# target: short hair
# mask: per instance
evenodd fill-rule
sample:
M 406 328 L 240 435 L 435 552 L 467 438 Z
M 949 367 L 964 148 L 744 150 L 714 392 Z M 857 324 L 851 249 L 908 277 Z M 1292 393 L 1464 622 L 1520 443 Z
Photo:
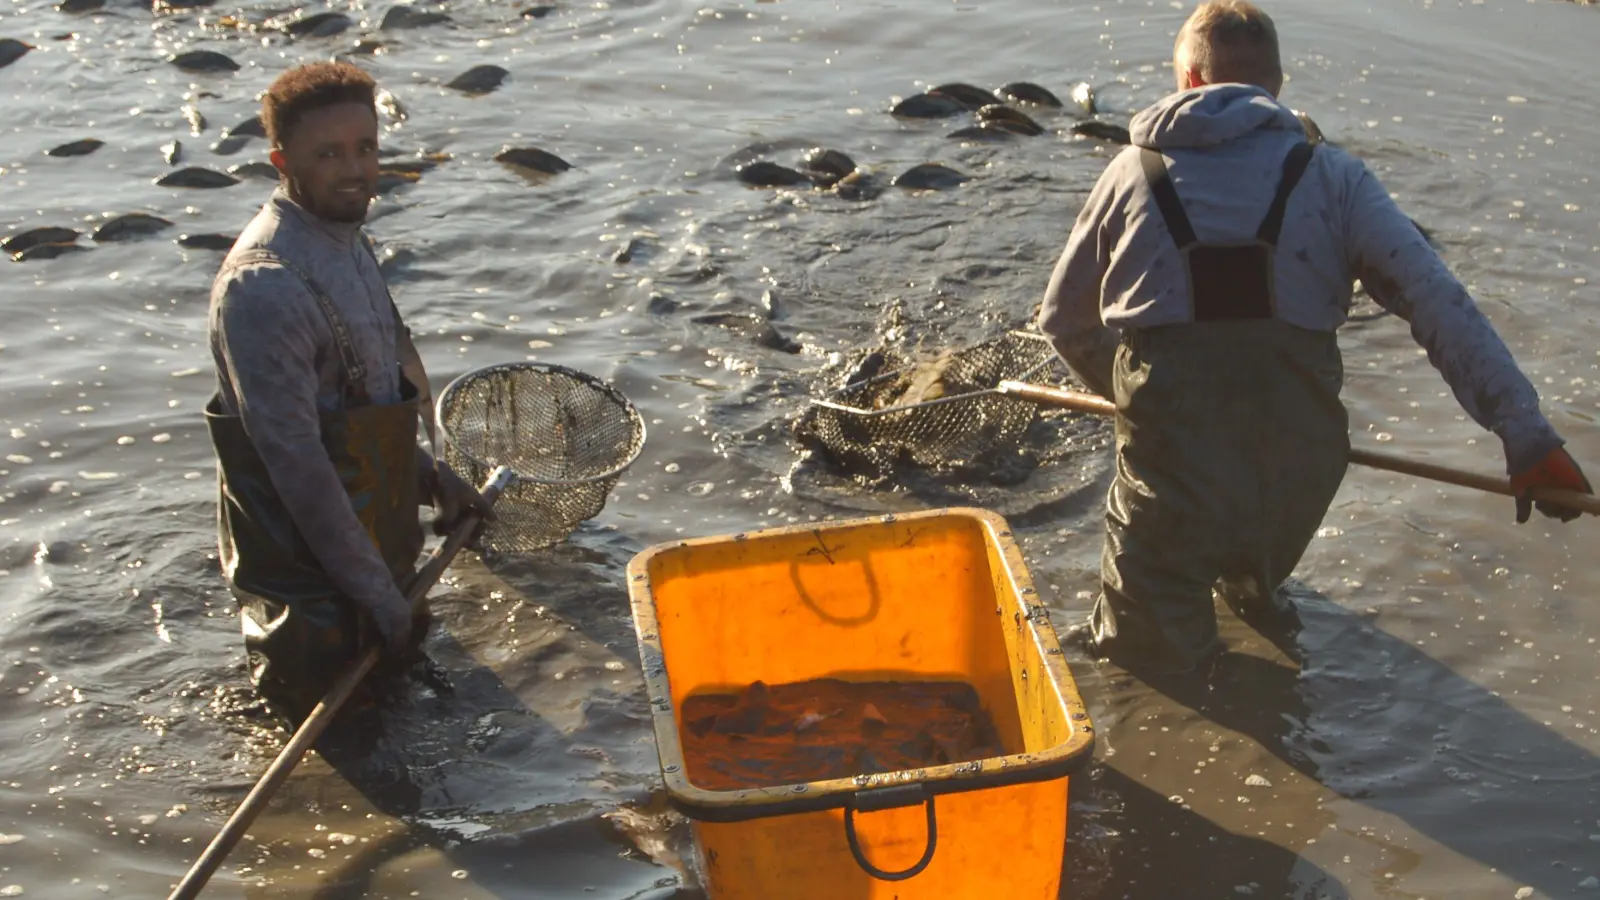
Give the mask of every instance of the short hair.
M 262 121 L 272 147 L 282 147 L 301 118 L 311 111 L 342 103 L 358 103 L 371 108 L 376 116 L 376 86 L 372 77 L 356 66 L 342 62 L 317 62 L 299 66 L 282 73 L 269 87 L 262 100 Z
M 1180 30 L 1175 45 L 1175 62 L 1180 66 L 1187 62 L 1208 84 L 1225 83 L 1254 84 L 1274 91 L 1281 87 L 1283 79 L 1276 29 L 1271 17 L 1247 0 L 1213 0 L 1199 5 Z

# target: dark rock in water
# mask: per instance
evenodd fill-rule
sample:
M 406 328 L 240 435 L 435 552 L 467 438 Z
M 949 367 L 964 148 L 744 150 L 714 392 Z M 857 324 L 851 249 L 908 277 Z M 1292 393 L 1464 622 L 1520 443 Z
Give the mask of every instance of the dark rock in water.
M 947 134 L 947 138 L 969 141 L 998 142 L 1009 141 L 1016 139 L 1018 133 L 1014 130 L 1000 127 L 991 123 L 985 123 L 963 128 Z
M 994 95 L 989 92 L 970 84 L 964 83 L 949 83 L 936 86 L 927 91 L 928 94 L 948 97 L 959 103 L 968 110 L 975 110 L 994 102 Z
M 13 261 L 22 262 L 34 260 L 52 259 L 67 253 L 84 251 L 90 248 L 74 243 L 41 243 L 32 246 L 20 252 L 13 254 Z
M 207 50 L 187 51 L 173 57 L 168 61 L 185 72 L 198 73 L 229 72 L 237 71 L 241 68 L 239 64 L 229 57 L 221 53 Z
M 127 240 L 156 233 L 172 226 L 172 222 L 163 218 L 143 213 L 130 213 L 113 218 L 101 224 L 90 237 L 97 243 L 103 243 Z
M 768 161 L 756 161 L 737 166 L 736 171 L 738 179 L 745 184 L 756 187 L 776 187 L 793 186 L 810 183 L 810 179 L 805 175 L 793 169 Z
M 858 166 L 849 156 L 840 151 L 826 148 L 817 147 L 806 152 L 801 159 L 801 168 L 805 174 L 820 187 L 828 188 L 855 172 Z
M 969 176 L 943 165 L 934 163 L 928 163 L 915 166 L 894 179 L 893 184 L 898 187 L 910 189 L 919 189 L 942 190 L 952 188 L 971 180 Z
M 555 155 L 537 148 L 513 148 L 507 147 L 495 156 L 495 160 L 509 166 L 543 175 L 555 175 L 573 168 L 571 164 Z
M 14 235 L 0 243 L 0 249 L 9 254 L 14 254 L 22 252 L 33 246 L 50 243 L 70 243 L 75 241 L 80 233 L 75 229 L 53 226 L 46 226 L 31 229 Z
M 182 153 L 182 146 L 180 141 L 175 140 L 164 145 L 160 148 L 164 162 L 169 165 L 174 165 L 181 159 Z
M 547 16 L 556 9 L 550 5 L 536 5 L 523 10 L 520 15 L 524 18 L 528 18 L 541 19 Z
M 19 59 L 34 47 L 30 44 L 10 38 L 0 38 L 0 68 L 7 66 Z
M 891 109 L 891 115 L 903 118 L 945 118 L 959 115 L 968 111 L 966 106 L 954 99 L 947 96 L 923 93 L 906 98 Z
M 348 29 L 353 23 L 349 17 L 340 12 L 324 12 L 292 20 L 283 26 L 284 31 L 294 37 L 323 37 L 336 35 Z
M 679 305 L 677 301 L 668 295 L 653 291 L 648 298 L 647 311 L 652 314 L 669 314 L 676 311 Z
M 419 28 L 451 21 L 450 16 L 444 13 L 420 10 L 408 4 L 400 4 L 390 8 L 384 16 L 380 25 L 380 30 L 393 30 Z
M 78 14 L 96 11 L 103 8 L 105 0 L 63 0 L 55 7 L 58 11 L 71 14 Z
M 182 110 L 182 114 L 190 126 L 192 135 L 198 136 L 207 128 L 208 124 L 203 114 L 193 105 L 185 105 Z
M 1131 136 L 1126 128 L 1110 123 L 1092 120 L 1075 123 L 1071 130 L 1074 134 L 1124 145 L 1131 144 Z
M 1053 108 L 1063 108 L 1063 103 L 1053 93 L 1039 85 L 1027 82 L 1012 82 L 996 90 L 995 95 L 1004 100 Z
M 496 65 L 478 65 L 459 75 L 445 86 L 469 94 L 482 94 L 490 92 L 499 87 L 510 73 L 505 69 Z
M 234 154 L 245 147 L 252 138 L 247 135 L 229 135 L 212 144 L 210 148 L 211 152 L 220 156 L 229 156 Z
M 158 186 L 203 189 L 222 188 L 238 184 L 240 179 L 226 173 L 202 167 L 188 167 L 165 175 L 155 181 Z
M 240 136 L 251 136 L 265 139 L 267 134 L 264 124 L 258 115 L 253 115 L 238 124 L 223 131 L 223 137 Z
M 67 143 L 50 149 L 46 153 L 53 157 L 66 157 L 88 155 L 103 146 L 104 142 L 97 139 L 90 138 Z
M 179 245 L 189 249 L 198 249 L 225 252 L 230 251 L 237 240 L 236 236 L 212 233 L 194 235 L 186 234 L 180 236 L 176 241 Z
M 1002 104 L 989 104 L 977 111 L 976 117 L 980 125 L 990 125 L 1027 136 L 1038 136 L 1044 133 L 1044 128 L 1023 112 Z

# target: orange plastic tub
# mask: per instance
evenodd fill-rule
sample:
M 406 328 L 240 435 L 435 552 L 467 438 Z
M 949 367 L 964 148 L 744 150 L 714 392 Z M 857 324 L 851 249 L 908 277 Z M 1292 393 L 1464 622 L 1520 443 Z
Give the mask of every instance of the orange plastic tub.
M 657 545 L 631 561 L 627 579 L 665 784 L 673 804 L 693 820 L 699 867 L 713 900 L 964 900 L 1045 900 L 1057 897 L 1066 841 L 1068 776 L 1089 760 L 1093 729 L 1006 521 L 985 509 L 944 509 L 912 514 L 777 529 Z M 686 698 L 703 692 L 736 693 L 757 680 L 777 685 L 819 678 L 853 681 L 963 681 L 975 687 L 1009 753 L 972 762 L 822 781 L 712 792 L 690 782 L 677 712 Z

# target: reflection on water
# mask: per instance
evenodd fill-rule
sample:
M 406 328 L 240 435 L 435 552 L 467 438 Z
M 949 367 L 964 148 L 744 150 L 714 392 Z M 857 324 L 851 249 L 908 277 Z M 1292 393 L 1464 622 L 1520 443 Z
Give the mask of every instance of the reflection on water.
M 216 571 L 212 459 L 198 413 L 210 389 L 204 302 L 219 254 L 178 245 L 180 234 L 237 233 L 266 197 L 257 179 L 217 190 L 163 189 L 164 145 L 181 140 L 184 164 L 222 169 L 265 159 L 261 138 L 215 147 L 283 64 L 337 54 L 361 36 L 383 41 L 383 53 L 360 57 L 408 114 L 386 118 L 388 148 L 450 154 L 376 203 L 370 227 L 437 386 L 478 365 L 536 357 L 607 377 L 641 407 L 652 439 L 601 515 L 559 549 L 490 565 L 466 557 L 437 592 L 440 628 L 427 644 L 450 686 L 419 682 L 395 703 L 341 727 L 351 752 L 308 757 L 216 879 L 208 896 L 651 897 L 693 894 L 679 872 L 685 829 L 663 806 L 620 571 L 632 554 L 655 541 L 841 516 L 975 502 L 1008 516 L 1060 628 L 1088 610 L 1109 459 L 1104 424 L 1056 415 L 1041 420 L 1001 480 L 918 475 L 869 492 L 800 456 L 787 431 L 807 395 L 837 381 L 852 354 L 886 339 L 931 350 L 981 341 L 1029 321 L 1072 219 L 1110 150 L 1070 134 L 1071 114 L 1036 116 L 1048 133 L 1003 144 L 951 142 L 947 126 L 894 120 L 889 105 L 936 82 L 1037 82 L 1061 94 L 1087 80 L 1114 121 L 1166 91 L 1171 40 L 1185 10 L 1154 3 L 833 4 L 816 0 L 698 4 L 659 0 L 560 5 L 537 17 L 492 4 L 449 4 L 453 24 L 383 32 L 367 9 L 337 38 L 236 32 L 222 18 L 256 22 L 282 10 L 225 5 L 154 16 L 134 3 L 73 15 L 27 0 L 0 12 L 0 34 L 35 46 L 0 72 L 0 230 L 72 226 L 84 251 L 0 267 L 0 738 L 11 753 L 0 793 L 0 885 L 30 897 L 161 896 L 180 875 L 286 739 L 248 698 L 236 618 Z M 1512 525 L 1509 503 L 1380 473 L 1353 470 L 1299 573 L 1309 586 L 1304 672 L 1225 614 L 1232 652 L 1202 681 L 1152 685 L 1082 661 L 1074 665 L 1102 737 L 1094 768 L 1074 780 L 1069 896 L 1575 897 L 1600 884 L 1595 754 L 1593 523 Z M 1596 10 L 1562 2 L 1321 4 L 1284 0 L 1275 7 L 1290 79 L 1285 97 L 1380 174 L 1408 213 L 1428 227 L 1535 381 L 1577 458 L 1600 465 L 1595 177 L 1589 72 Z M 1366 315 L 1343 332 L 1354 441 L 1492 473 L 1499 446 L 1464 420 L 1399 321 Z M 933 161 L 974 177 L 950 192 L 886 191 L 870 200 L 739 185 L 730 166 L 756 156 L 788 165 L 812 146 L 836 147 L 883 179 Z M 543 148 L 574 167 L 534 185 L 492 159 L 506 146 Z M 138 240 L 97 242 L 87 236 L 104 219 L 138 210 L 175 223 Z M 164 59 L 198 47 L 225 51 L 244 65 L 231 75 L 186 75 Z M 494 94 L 467 98 L 443 84 L 480 63 L 511 72 Z M 47 148 L 90 137 L 106 142 L 86 156 L 50 157 Z

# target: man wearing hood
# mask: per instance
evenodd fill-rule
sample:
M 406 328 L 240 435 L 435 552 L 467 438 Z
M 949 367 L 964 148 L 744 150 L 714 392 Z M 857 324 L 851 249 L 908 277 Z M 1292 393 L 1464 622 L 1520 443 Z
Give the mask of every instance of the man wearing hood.
M 1045 294 L 1039 323 L 1074 373 L 1091 389 L 1116 403 L 1117 467 L 1108 499 L 1101 591 L 1087 633 L 1096 651 L 1151 671 L 1186 672 L 1219 650 L 1213 590 L 1246 621 L 1278 637 L 1296 628 L 1294 609 L 1279 590 L 1305 551 L 1341 483 L 1349 453 L 1348 421 L 1339 396 L 1344 372 L 1335 334 L 1347 314 L 1356 277 L 1381 305 L 1404 319 L 1469 416 L 1501 438 L 1512 483 L 1520 492 L 1539 485 L 1590 492 L 1588 483 L 1539 408 L 1538 395 L 1473 300 L 1363 162 L 1327 145 L 1312 146 L 1298 117 L 1276 99 L 1283 82 L 1275 26 L 1265 13 L 1244 0 L 1201 3 L 1179 32 L 1173 53 L 1178 91 L 1132 118 L 1132 144 L 1111 162 L 1086 201 Z M 1517 499 L 1517 522 L 1526 522 L 1533 505 L 1525 495 Z M 1567 521 L 1578 513 L 1540 504 L 1541 513 Z

